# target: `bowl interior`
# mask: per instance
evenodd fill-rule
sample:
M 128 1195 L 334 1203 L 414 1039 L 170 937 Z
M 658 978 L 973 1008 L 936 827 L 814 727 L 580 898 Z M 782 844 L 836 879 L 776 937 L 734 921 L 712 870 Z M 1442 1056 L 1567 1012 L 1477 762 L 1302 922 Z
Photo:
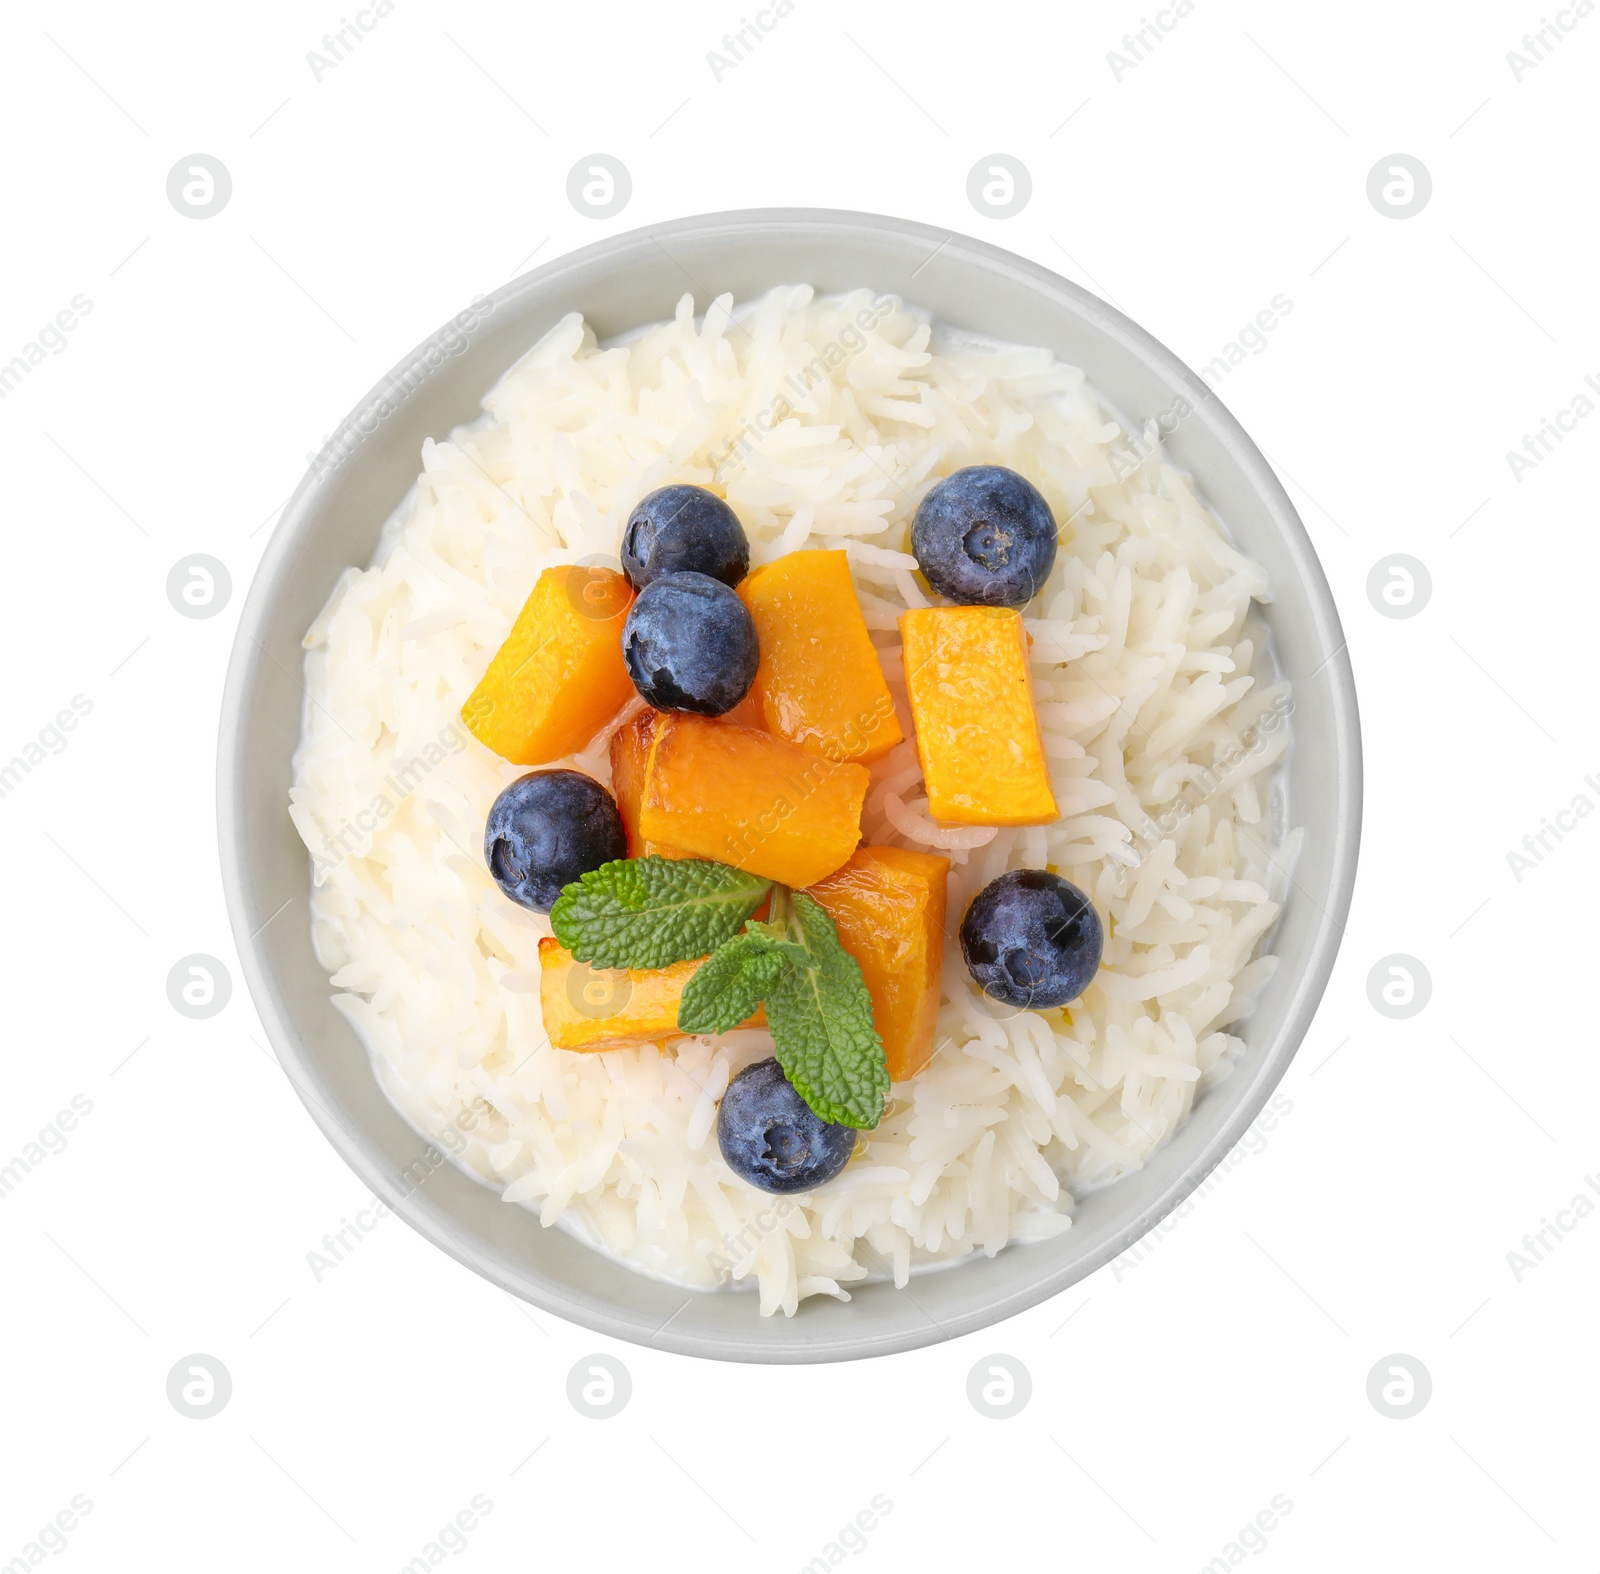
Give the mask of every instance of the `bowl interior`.
M 617 236 L 510 283 L 413 353 L 351 413 L 327 462 L 303 481 L 272 538 L 244 609 L 224 699 L 219 756 L 219 829 L 225 885 L 241 961 L 266 1029 L 291 1079 L 329 1139 L 370 1187 L 430 1239 L 491 1280 L 535 1304 L 611 1336 L 711 1358 L 772 1361 L 845 1359 L 900 1350 L 978 1329 L 1058 1292 L 1112 1258 L 1177 1205 L 1237 1141 L 1267 1098 L 1302 1038 L 1332 966 L 1353 884 L 1360 813 L 1360 752 L 1354 689 L 1333 600 L 1301 523 L 1265 461 L 1207 386 L 1158 343 L 1106 304 L 1035 264 L 964 236 L 899 220 L 830 211 L 768 210 L 693 218 Z M 956 328 L 1047 348 L 1081 368 L 1116 409 L 1138 420 L 1189 405 L 1167 443 L 1174 460 L 1192 473 L 1240 546 L 1268 570 L 1274 598 L 1267 611 L 1281 668 L 1294 686 L 1295 743 L 1286 766 L 1287 799 L 1305 836 L 1274 946 L 1282 961 L 1241 1032 L 1248 1049 L 1234 1073 L 1199 1101 L 1189 1123 L 1137 1173 L 1081 1199 L 1073 1227 L 1057 1239 L 915 1278 L 906 1292 L 880 1282 L 857 1288 L 849 1305 L 813 1297 L 793 1319 L 759 1317 L 750 1295 L 689 1293 L 618 1266 L 434 1156 L 381 1092 L 362 1044 L 330 1002 L 332 989 L 310 946 L 310 863 L 285 811 L 303 704 L 301 639 L 345 567 L 369 562 L 382 526 L 417 476 L 421 443 L 477 416 L 482 395 L 565 312 L 581 310 L 602 339 L 669 316 L 687 290 L 700 310 L 723 291 L 741 301 L 786 282 L 809 282 L 825 293 L 865 286 L 898 294 Z

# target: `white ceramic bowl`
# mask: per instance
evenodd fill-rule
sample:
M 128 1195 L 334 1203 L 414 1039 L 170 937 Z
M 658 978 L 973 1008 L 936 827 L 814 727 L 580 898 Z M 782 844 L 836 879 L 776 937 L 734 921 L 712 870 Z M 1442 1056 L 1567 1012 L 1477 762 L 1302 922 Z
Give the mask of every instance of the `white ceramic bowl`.
M 622 234 L 551 263 L 503 287 L 458 330 L 442 330 L 365 398 L 342 429 L 341 457 L 304 478 L 269 543 L 244 608 L 225 692 L 219 743 L 219 829 L 223 877 L 242 967 L 271 1042 L 310 1113 L 363 1181 L 429 1239 L 512 1294 L 606 1335 L 708 1358 L 784 1362 L 849 1359 L 904 1350 L 985 1327 L 1059 1292 L 1107 1262 L 1171 1212 L 1232 1147 L 1264 1104 L 1305 1034 L 1333 964 L 1354 882 L 1360 822 L 1361 756 L 1355 692 L 1341 628 L 1325 578 L 1299 518 L 1264 458 L 1207 386 L 1159 343 L 1103 302 L 1034 263 L 965 236 L 901 220 L 830 210 L 758 210 L 696 217 Z M 1294 743 L 1278 788 L 1306 837 L 1274 943 L 1281 964 L 1242 1030 L 1247 1049 L 1234 1074 L 1200 1099 L 1188 1124 L 1137 1173 L 1083 1198 L 1072 1228 L 1056 1239 L 914 1279 L 905 1292 L 883 1282 L 854 1287 L 850 1304 L 813 1297 L 794 1318 L 760 1318 L 751 1294 L 686 1292 L 615 1264 L 445 1163 L 416 1188 L 402 1178 L 427 1148 L 381 1093 L 363 1046 L 330 1002 L 332 990 L 309 942 L 310 861 L 285 812 L 302 706 L 302 637 L 345 567 L 369 562 L 381 527 L 417 476 L 421 443 L 477 416 L 482 395 L 563 313 L 580 309 L 602 338 L 668 317 L 687 288 L 701 310 L 722 291 L 744 301 L 777 284 L 802 282 L 828 293 L 861 286 L 897 293 L 947 324 L 1045 348 L 1082 369 L 1116 409 L 1140 421 L 1186 401 L 1193 409 L 1167 441 L 1170 455 L 1193 475 L 1239 545 L 1267 569 L 1274 596 L 1267 613 L 1282 670 L 1294 686 Z

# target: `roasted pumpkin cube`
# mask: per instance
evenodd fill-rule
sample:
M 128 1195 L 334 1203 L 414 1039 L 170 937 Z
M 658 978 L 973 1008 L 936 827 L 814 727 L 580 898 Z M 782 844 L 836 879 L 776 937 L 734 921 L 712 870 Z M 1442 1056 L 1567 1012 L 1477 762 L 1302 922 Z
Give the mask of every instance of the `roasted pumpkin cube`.
M 758 700 L 767 730 L 827 759 L 877 760 L 904 738 L 861 610 L 845 551 L 805 550 L 787 554 L 749 574 L 737 588 L 756 625 L 761 659 L 751 694 Z
M 542 765 L 581 749 L 634 693 L 622 656 L 621 634 L 633 593 L 622 574 L 600 567 L 565 565 L 543 571 L 508 636 L 462 710 L 462 718 L 473 735 L 500 756 L 516 764 Z
M 687 712 L 662 716 L 650 757 L 639 809 L 639 831 L 647 843 L 663 843 L 690 856 L 716 860 L 794 887 L 808 886 L 843 865 L 860 841 L 860 812 L 870 778 L 865 766 L 824 760 L 780 738 L 720 720 L 711 720 Z
M 932 819 L 952 825 L 1022 826 L 1049 823 L 1058 817 L 1035 710 L 1029 669 L 1027 635 L 1019 612 L 1004 607 L 954 606 L 911 610 L 899 618 L 908 693 Z
M 809 893 L 833 916 L 843 947 L 857 960 L 873 1002 L 875 1024 L 883 1042 L 891 1080 L 903 1081 L 922 1071 L 933 1053 L 940 1000 L 949 860 L 941 856 L 890 847 L 863 846 L 836 872 L 811 887 Z
M 664 844 L 645 841 L 639 832 L 639 807 L 649 760 L 664 714 L 648 707 L 634 715 L 613 734 L 609 750 L 612 773 L 612 789 L 626 832 L 629 858 L 653 855 L 668 857 L 688 857 L 687 853 Z
M 546 937 L 539 941 L 541 1004 L 545 1028 L 553 1048 L 590 1053 L 679 1038 L 678 1009 L 684 987 L 705 959 L 686 960 L 658 970 L 600 969 L 578 962 L 556 939 Z M 765 1027 L 764 1010 L 759 1010 L 741 1026 Z

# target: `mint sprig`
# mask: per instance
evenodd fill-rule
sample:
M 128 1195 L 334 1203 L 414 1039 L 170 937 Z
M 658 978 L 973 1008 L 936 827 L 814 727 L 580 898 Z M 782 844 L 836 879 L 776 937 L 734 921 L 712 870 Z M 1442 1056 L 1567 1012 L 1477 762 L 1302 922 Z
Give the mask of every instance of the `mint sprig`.
M 609 862 L 566 887 L 550 912 L 556 938 L 579 960 L 601 968 L 653 969 L 701 957 L 706 959 L 686 985 L 679 1005 L 678 1028 L 685 1033 L 719 1033 L 733 1029 L 764 1003 L 777 1059 L 787 1079 L 819 1118 L 861 1129 L 873 1129 L 881 1119 L 890 1084 L 883 1044 L 874 1024 L 872 1001 L 859 965 L 841 944 L 834 920 L 815 899 L 726 865 L 704 860 L 650 857 Z M 765 922 L 750 917 L 770 891 L 772 902 Z
M 655 856 L 611 861 L 565 887 L 549 914 L 556 938 L 580 961 L 602 968 L 653 969 L 706 955 L 734 935 L 767 895 L 771 882 L 726 865 L 698 859 L 669 859 Z
M 783 954 L 761 935 L 746 932 L 725 942 L 704 961 L 685 986 L 678 1008 L 678 1030 L 688 1033 L 719 1033 L 731 1030 L 752 1016 L 787 961 Z
M 874 1023 L 872 1001 L 857 961 L 842 947 L 834 920 L 815 900 L 800 893 L 788 893 L 788 912 L 782 917 L 790 941 L 805 951 L 808 961 L 802 965 L 789 956 L 763 998 L 779 1064 L 787 1078 L 818 1117 L 859 1129 L 871 1129 L 880 1122 L 890 1083 L 882 1042 Z

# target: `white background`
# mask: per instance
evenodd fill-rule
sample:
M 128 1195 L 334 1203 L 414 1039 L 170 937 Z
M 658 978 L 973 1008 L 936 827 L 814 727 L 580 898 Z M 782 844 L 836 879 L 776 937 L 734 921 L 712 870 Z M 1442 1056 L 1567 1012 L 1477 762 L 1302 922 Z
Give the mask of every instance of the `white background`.
M 1142 18 L 1135 3 L 850 6 L 803 0 L 720 82 L 705 58 L 742 15 L 737 3 L 599 7 L 403 1 L 319 81 L 307 60 L 341 9 L 293 0 L 269 6 L 42 6 L 12 13 L 6 45 L 2 363 L 81 293 L 93 308 L 0 405 L 7 571 L 2 756 L 22 750 L 78 694 L 93 711 L 0 805 L 9 957 L 0 1164 L 80 1095 L 93 1111 L 0 1202 L 4 1271 L 0 1567 L 79 1493 L 94 1505 L 49 1561 L 85 1568 L 400 1570 L 477 1493 L 494 1504 L 451 1568 L 802 1568 L 879 1493 L 894 1506 L 846 1563 L 937 1570 L 1011 1562 L 1130 1571 L 1202 1569 L 1278 1494 L 1293 1506 L 1246 1561 L 1283 1567 L 1592 1568 L 1598 1219 L 1584 1219 L 1519 1278 L 1506 1256 L 1599 1173 L 1592 950 L 1599 825 L 1587 819 L 1518 880 L 1506 856 L 1600 772 L 1593 694 L 1596 418 L 1518 480 L 1505 454 L 1598 378 L 1592 152 L 1600 19 L 1587 18 L 1519 82 L 1506 56 L 1543 14 L 1536 5 L 1201 1 L 1120 81 L 1106 57 Z M 983 1335 L 885 1361 L 819 1369 L 743 1369 L 617 1345 L 512 1303 L 391 1218 L 318 1283 L 306 1255 L 367 1199 L 288 1090 L 241 989 L 211 1021 L 187 1021 L 166 1000 L 168 968 L 199 951 L 239 972 L 215 867 L 214 724 L 235 615 L 279 508 L 325 434 L 394 361 L 482 290 L 604 234 L 695 212 L 779 203 L 898 213 L 1004 244 L 1108 296 L 1196 367 L 1215 357 L 1276 294 L 1294 308 L 1219 389 L 1291 486 L 1340 602 L 1361 692 L 1369 774 L 1361 885 L 1337 972 L 1284 1088 L 1293 1110 L 1156 1248 Z M 581 1417 L 565 1398 L 568 1369 L 597 1349 L 627 1364 L 634 1396 L 615 1420 Z M 180 618 L 164 593 L 169 568 L 196 551 L 227 564 L 233 598 L 212 620 Z M 627 164 L 634 195 L 616 219 L 584 218 L 565 198 L 568 169 L 595 151 Z M 1368 1003 L 1368 970 L 1390 952 L 1420 957 L 1434 980 L 1426 1010 L 1391 1022 Z M 968 1370 L 995 1351 L 1029 1368 L 1033 1399 L 1014 1420 L 984 1418 L 965 1397 Z M 233 1398 L 212 1420 L 181 1416 L 165 1397 L 168 1369 L 196 1351 L 228 1367 Z M 226 210 L 197 222 L 168 203 L 167 171 L 196 151 L 222 160 L 234 182 Z M 1015 218 L 984 217 L 966 199 L 968 170 L 997 151 L 1028 166 L 1034 195 Z M 1368 571 L 1396 551 L 1429 567 L 1433 599 L 1412 619 L 1382 617 L 1366 596 Z M 1426 164 L 1434 195 L 1415 218 L 1383 217 L 1366 196 L 1368 170 L 1397 151 Z M 1368 1370 L 1397 1351 L 1430 1370 L 1431 1403 L 1402 1422 L 1368 1402 Z

